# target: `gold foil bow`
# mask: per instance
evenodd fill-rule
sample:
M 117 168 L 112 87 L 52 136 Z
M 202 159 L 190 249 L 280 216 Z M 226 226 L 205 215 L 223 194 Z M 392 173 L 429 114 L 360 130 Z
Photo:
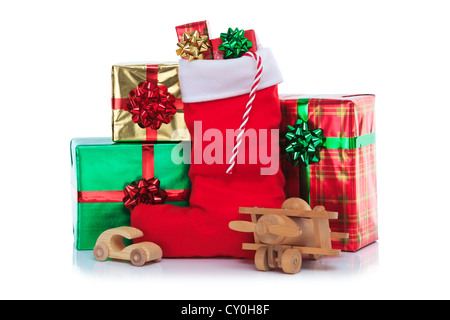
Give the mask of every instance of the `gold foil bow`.
M 196 29 L 192 31 L 183 33 L 183 41 L 177 43 L 178 48 L 176 51 L 177 55 L 181 56 L 181 58 L 186 58 L 190 61 L 197 59 L 204 59 L 203 53 L 209 50 L 210 47 L 206 44 L 207 39 L 208 41 L 208 36 L 204 35 L 200 35 Z

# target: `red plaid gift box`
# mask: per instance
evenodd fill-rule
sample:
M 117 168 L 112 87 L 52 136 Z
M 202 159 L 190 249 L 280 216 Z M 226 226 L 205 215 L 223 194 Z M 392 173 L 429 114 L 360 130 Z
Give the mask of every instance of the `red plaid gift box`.
M 349 239 L 333 240 L 333 248 L 348 251 L 355 251 L 373 242 L 378 239 L 375 146 L 374 95 L 321 95 L 317 96 L 297 95 L 280 95 L 282 114 L 282 131 L 289 125 L 293 127 L 298 118 L 304 117 L 310 129 L 323 129 L 324 144 L 319 154 L 320 161 L 306 165 L 299 164 L 295 166 L 282 156 L 281 166 L 286 178 L 286 184 L 285 189 L 287 197 L 300 197 L 309 202 L 311 206 L 323 205 L 327 210 L 339 212 L 338 220 L 330 220 L 330 227 L 333 232 L 349 232 Z M 285 143 L 284 132 L 282 132 L 281 144 Z

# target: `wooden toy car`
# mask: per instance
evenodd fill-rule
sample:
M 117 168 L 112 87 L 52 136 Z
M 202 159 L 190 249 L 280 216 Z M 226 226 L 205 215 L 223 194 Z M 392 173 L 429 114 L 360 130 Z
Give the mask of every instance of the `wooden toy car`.
M 162 250 L 158 245 L 152 242 L 142 242 L 126 246 L 123 241 L 123 238 L 132 239 L 138 238 L 144 236 L 141 230 L 132 227 L 124 226 L 104 231 L 99 237 L 93 250 L 94 257 L 99 261 L 103 261 L 109 258 L 125 260 L 129 260 L 134 266 L 141 266 L 149 261 L 160 260 L 162 257 Z
M 251 214 L 251 221 L 230 221 L 229 226 L 232 230 L 244 232 L 254 232 L 255 243 L 243 243 L 243 249 L 256 251 L 254 260 L 257 270 L 266 271 L 276 267 L 280 268 L 286 273 L 294 274 L 299 272 L 302 264 L 302 254 L 308 254 L 310 258 L 317 260 L 321 255 L 340 255 L 340 250 L 331 248 L 331 238 L 348 238 L 348 233 L 341 233 L 331 232 L 329 225 L 329 219 L 337 219 L 338 215 L 336 212 L 327 212 L 323 206 L 317 206 L 312 211 L 307 202 L 299 198 L 289 198 L 282 205 L 281 209 L 239 207 L 239 213 Z

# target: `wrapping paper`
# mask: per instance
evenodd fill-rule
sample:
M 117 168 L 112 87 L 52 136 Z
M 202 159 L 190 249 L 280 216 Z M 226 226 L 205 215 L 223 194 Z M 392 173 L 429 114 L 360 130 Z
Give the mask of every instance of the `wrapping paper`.
M 208 36 L 208 40 L 205 42 L 211 49 L 207 51 L 203 54 L 204 58 L 205 59 L 209 60 L 213 59 L 212 49 L 210 39 L 209 33 L 210 31 L 209 22 L 206 20 L 202 21 L 194 22 L 190 23 L 181 25 L 175 27 L 177 35 L 178 40 L 179 42 L 183 41 L 183 34 L 186 32 L 197 31 L 201 34 L 199 35 L 204 35 Z
M 302 113 L 307 112 L 307 119 L 310 129 L 322 129 L 325 140 L 324 146 L 320 153 L 320 162 L 306 166 L 300 165 L 294 166 L 282 156 L 281 166 L 286 178 L 285 191 L 287 197 L 300 197 L 309 202 L 311 206 L 323 205 L 327 210 L 339 212 L 338 220 L 330 220 L 330 229 L 335 232 L 349 232 L 349 239 L 333 240 L 333 248 L 348 251 L 355 251 L 377 240 L 378 236 L 378 225 L 376 175 L 375 125 L 374 116 L 375 95 L 321 95 L 317 96 L 297 95 L 280 95 L 282 114 L 282 130 L 288 125 L 292 126 Z M 283 153 L 284 132 L 281 132 L 281 149 Z
M 122 65 L 119 64 L 112 66 L 112 138 L 114 142 L 133 141 L 186 141 L 190 140 L 190 134 L 186 126 L 184 119 L 184 112 L 178 78 L 178 63 L 150 63 L 148 64 Z M 149 127 L 142 128 L 132 120 L 132 114 L 127 110 L 127 106 L 130 102 L 129 96 L 130 92 L 138 87 L 141 82 L 153 82 L 160 86 L 166 87 L 168 92 L 175 97 L 175 101 L 176 113 L 170 117 L 170 122 L 162 124 L 159 129 L 153 129 Z
M 116 227 L 130 225 L 130 210 L 126 209 L 123 202 L 125 187 L 134 181 L 142 179 L 159 178 L 162 187 L 168 195 L 166 202 L 179 206 L 188 206 L 189 196 L 191 185 L 188 176 L 189 164 L 175 164 L 170 157 L 174 149 L 179 143 L 160 143 L 156 144 L 144 143 L 115 143 L 109 138 L 76 138 L 71 141 L 72 176 L 73 196 L 73 220 L 75 247 L 79 250 L 88 250 L 93 248 L 98 237 L 105 230 Z

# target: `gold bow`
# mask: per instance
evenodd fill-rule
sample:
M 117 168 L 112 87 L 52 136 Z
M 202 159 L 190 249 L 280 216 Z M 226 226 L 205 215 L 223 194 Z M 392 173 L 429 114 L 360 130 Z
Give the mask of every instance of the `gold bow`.
M 207 51 L 210 47 L 206 44 L 207 39 L 208 41 L 208 36 L 204 35 L 200 35 L 196 29 L 192 31 L 183 33 L 183 41 L 177 43 L 178 48 L 176 51 L 177 55 L 181 56 L 183 58 L 188 58 L 189 62 L 195 59 L 203 59 L 203 53 Z

